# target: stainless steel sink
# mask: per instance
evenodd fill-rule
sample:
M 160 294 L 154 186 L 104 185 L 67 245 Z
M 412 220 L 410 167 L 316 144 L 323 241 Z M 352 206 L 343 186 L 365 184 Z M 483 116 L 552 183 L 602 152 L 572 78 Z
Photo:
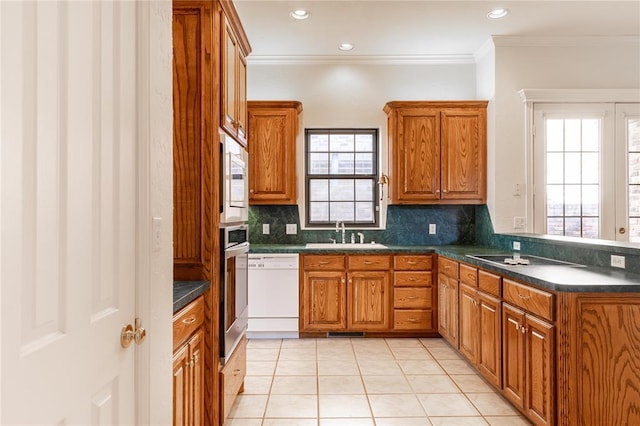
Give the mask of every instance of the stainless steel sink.
M 307 243 L 305 247 L 308 249 L 333 249 L 337 250 L 344 249 L 351 249 L 349 250 L 358 249 L 362 250 L 377 249 L 385 249 L 388 247 L 379 243 L 365 243 L 361 244 L 357 243 Z
M 556 266 L 579 267 L 584 267 L 585 265 L 548 258 L 530 255 L 522 255 L 518 258 L 515 258 L 508 255 L 468 255 L 466 256 L 477 260 L 484 261 L 505 266 Z

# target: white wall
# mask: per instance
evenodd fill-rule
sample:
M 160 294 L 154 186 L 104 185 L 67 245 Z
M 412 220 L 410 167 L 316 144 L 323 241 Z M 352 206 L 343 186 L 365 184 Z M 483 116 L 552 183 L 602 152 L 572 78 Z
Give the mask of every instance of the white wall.
M 252 63 L 249 56 L 247 92 L 249 100 L 296 100 L 302 102 L 303 110 L 297 147 L 298 183 L 298 201 L 302 211 L 304 204 L 303 178 L 304 174 L 304 128 L 323 127 L 344 127 L 379 128 L 381 142 L 381 171 L 387 172 L 386 161 L 386 116 L 382 110 L 386 102 L 397 100 L 467 100 L 476 99 L 476 86 L 475 67 L 474 63 L 440 64 L 272 64 Z M 383 214 L 381 224 L 385 223 Z
M 514 196 L 514 185 L 518 184 L 530 194 L 531 189 L 527 179 L 527 163 L 525 131 L 525 108 L 518 93 L 522 89 L 587 89 L 640 88 L 640 41 L 627 38 L 597 38 L 569 39 L 494 37 L 495 51 L 495 115 L 489 123 L 489 151 L 491 156 L 488 167 L 490 197 L 488 203 L 492 219 L 496 232 L 523 232 L 513 228 L 513 216 L 526 216 L 529 196 Z M 527 218 L 528 226 L 533 221 Z

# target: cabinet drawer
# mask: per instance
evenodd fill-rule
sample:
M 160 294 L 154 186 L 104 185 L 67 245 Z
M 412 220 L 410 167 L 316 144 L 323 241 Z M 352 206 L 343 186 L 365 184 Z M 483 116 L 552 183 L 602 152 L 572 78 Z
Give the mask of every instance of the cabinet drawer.
M 303 258 L 304 265 L 304 269 L 318 269 L 323 270 L 334 269 L 343 270 L 345 267 L 345 255 L 305 255 Z
M 554 320 L 553 309 L 553 294 L 506 279 L 503 279 L 503 286 L 504 294 L 503 299 L 508 302 L 523 309 L 547 319 Z
M 394 258 L 394 269 L 399 270 L 418 270 L 427 271 L 432 269 L 432 255 L 396 255 Z
M 489 294 L 499 297 L 501 296 L 501 277 L 483 270 L 478 270 L 478 285 L 479 289 Z
M 472 287 L 477 287 L 477 268 L 473 266 L 462 263 L 460 263 L 459 268 L 460 281 L 465 284 Z
M 185 342 L 186 342 L 190 335 L 198 329 L 203 324 L 204 318 L 204 299 L 202 295 L 174 315 L 173 320 L 173 351 Z
M 225 420 L 227 418 L 237 395 L 243 388 L 244 381 L 246 374 L 246 347 L 247 341 L 244 337 L 238 345 L 229 360 L 220 372 L 220 382 L 222 397 L 222 412 Z
M 387 270 L 391 268 L 391 257 L 388 255 L 350 255 L 348 258 L 349 269 L 352 270 L 358 269 L 363 270 Z
M 440 257 L 438 259 L 438 271 L 448 276 L 453 278 L 458 279 L 459 275 L 458 274 L 458 262 L 446 258 Z
M 431 271 L 425 272 L 418 272 L 402 271 L 398 271 L 394 273 L 394 286 L 431 286 L 433 280 Z
M 414 288 L 408 287 L 394 288 L 394 308 L 415 308 L 422 309 L 431 308 L 432 304 L 432 287 L 418 287 Z
M 397 330 L 423 330 L 425 331 L 432 330 L 433 326 L 432 318 L 434 313 L 430 310 L 394 310 L 394 328 Z

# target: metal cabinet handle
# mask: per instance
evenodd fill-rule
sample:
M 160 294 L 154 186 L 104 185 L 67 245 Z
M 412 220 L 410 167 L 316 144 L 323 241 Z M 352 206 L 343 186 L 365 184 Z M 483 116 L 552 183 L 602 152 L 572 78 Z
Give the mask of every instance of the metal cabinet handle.
M 318 263 L 322 265 L 328 264 L 331 262 L 327 261 L 319 261 Z
M 412 265 L 414 265 L 418 263 L 415 261 L 407 261 L 407 264 Z
M 528 295 L 518 294 L 518 296 L 522 299 L 529 299 L 532 297 Z
M 196 319 L 195 315 L 193 316 L 191 316 L 182 320 L 182 323 L 187 325 L 192 323 L 196 321 Z

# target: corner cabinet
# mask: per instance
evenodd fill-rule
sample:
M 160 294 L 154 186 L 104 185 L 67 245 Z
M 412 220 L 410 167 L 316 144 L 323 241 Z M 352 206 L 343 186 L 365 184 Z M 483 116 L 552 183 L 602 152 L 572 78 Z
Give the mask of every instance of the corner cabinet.
M 249 123 L 248 127 L 249 161 L 249 203 L 255 205 L 261 204 L 272 205 L 295 205 L 297 201 L 296 156 L 296 141 L 298 133 L 298 125 L 299 115 L 302 110 L 302 103 L 295 101 L 248 101 L 248 108 Z
M 388 131 L 390 198 L 392 204 L 484 204 L 486 200 L 486 101 L 394 101 L 386 104 L 384 110 L 388 117 Z
M 221 39 L 221 57 L 222 61 L 221 74 L 221 107 L 220 126 L 240 143 L 246 147 L 247 123 L 247 94 L 246 90 L 247 74 L 246 58 L 251 50 L 248 40 L 237 17 L 237 13 L 232 1 L 219 1 L 222 7 L 221 28 L 222 32 Z

